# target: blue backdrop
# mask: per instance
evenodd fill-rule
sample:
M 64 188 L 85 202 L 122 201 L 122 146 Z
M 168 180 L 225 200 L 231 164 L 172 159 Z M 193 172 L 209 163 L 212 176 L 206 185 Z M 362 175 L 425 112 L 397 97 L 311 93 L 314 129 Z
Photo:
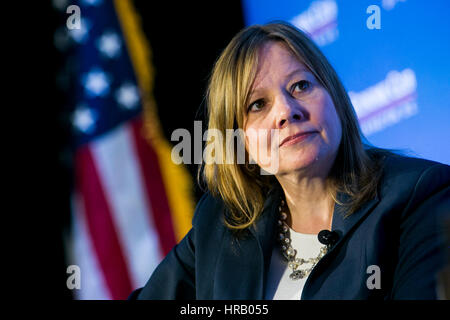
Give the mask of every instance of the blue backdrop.
M 363 133 L 374 146 L 408 150 L 409 154 L 450 164 L 450 130 L 449 126 L 450 114 L 450 54 L 450 1 L 444 0 L 423 1 L 417 0 L 292 0 L 243 0 L 245 22 L 249 25 L 277 20 L 288 21 L 310 34 L 335 68 L 349 93 L 358 116 Z M 379 8 L 379 20 L 375 19 Z

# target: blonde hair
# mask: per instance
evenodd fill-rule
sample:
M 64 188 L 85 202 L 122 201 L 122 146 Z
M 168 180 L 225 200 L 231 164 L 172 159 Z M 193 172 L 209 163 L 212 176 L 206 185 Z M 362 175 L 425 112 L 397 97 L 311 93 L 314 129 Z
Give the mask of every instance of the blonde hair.
M 207 101 L 208 129 L 216 129 L 225 136 L 227 129 L 243 128 L 243 121 L 245 110 L 258 65 L 258 50 L 269 41 L 282 41 L 292 52 L 314 75 L 331 96 L 342 126 L 342 137 L 337 156 L 329 176 L 330 194 L 337 203 L 336 194 L 339 190 L 349 195 L 351 199 L 344 205 L 348 214 L 354 213 L 364 202 L 374 197 L 380 176 L 381 155 L 390 153 L 386 150 L 376 148 L 366 149 L 362 141 L 362 136 L 355 113 L 347 93 L 333 68 L 314 43 L 301 31 L 286 22 L 277 22 L 264 25 L 255 25 L 245 28 L 235 36 L 224 50 L 214 65 L 206 94 Z M 199 171 L 199 178 L 203 177 L 211 194 L 222 198 L 229 211 L 225 218 L 225 222 L 228 227 L 235 230 L 246 229 L 255 222 L 262 210 L 266 193 L 272 187 L 278 183 L 274 177 L 261 175 L 258 166 L 249 164 L 241 165 L 234 161 L 230 165 L 225 161 L 227 144 L 222 144 L 221 150 L 215 150 L 217 158 L 223 159 L 220 163 L 203 163 Z M 209 137 L 207 143 L 212 143 Z

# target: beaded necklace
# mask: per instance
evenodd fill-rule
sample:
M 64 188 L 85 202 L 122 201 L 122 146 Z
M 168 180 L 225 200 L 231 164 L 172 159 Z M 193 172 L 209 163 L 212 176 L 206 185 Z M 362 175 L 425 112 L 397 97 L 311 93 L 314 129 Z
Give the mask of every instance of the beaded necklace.
M 278 224 L 280 233 L 279 234 L 279 239 L 281 243 L 281 250 L 284 257 L 288 262 L 288 266 L 293 272 L 289 275 L 290 279 L 295 280 L 302 279 L 308 276 L 314 267 L 318 262 L 327 252 L 327 246 L 321 247 L 318 256 L 314 258 L 305 259 L 301 258 L 296 258 L 297 252 L 292 246 L 291 242 L 289 227 L 286 222 L 287 216 L 286 210 L 284 209 L 285 205 L 285 202 L 282 198 L 279 208 L 279 217 Z M 306 268 L 302 269 L 298 267 L 308 263 L 312 264 L 311 268 Z

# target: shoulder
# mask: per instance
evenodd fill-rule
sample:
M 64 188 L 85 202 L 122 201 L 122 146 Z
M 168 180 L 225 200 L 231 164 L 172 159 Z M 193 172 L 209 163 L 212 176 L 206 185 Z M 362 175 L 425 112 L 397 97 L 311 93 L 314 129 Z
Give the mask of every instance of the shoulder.
M 432 167 L 437 167 L 444 170 L 449 170 L 450 166 L 436 161 L 420 158 L 409 156 L 391 154 L 386 156 L 384 163 L 385 165 L 385 169 L 391 172 L 397 172 L 403 174 L 413 174 L 420 173 Z
M 223 217 L 225 209 L 225 204 L 221 198 L 216 197 L 212 196 L 210 192 L 206 191 L 203 195 L 198 202 L 195 211 L 192 224 L 195 229 L 201 229 L 214 227 L 217 228 L 224 227 L 223 221 Z
M 383 165 L 383 174 L 380 188 L 382 192 L 393 187 L 398 189 L 411 188 L 417 188 L 424 184 L 428 186 L 433 185 L 448 186 L 450 181 L 450 166 L 442 163 L 430 160 L 400 155 L 390 155 L 385 158 Z
M 385 158 L 383 166 L 383 173 L 378 190 L 380 196 L 383 202 L 398 206 L 405 213 L 415 209 L 420 206 L 426 201 L 429 208 L 437 208 L 432 211 L 448 210 L 448 204 L 445 199 L 448 199 L 450 191 L 450 166 L 442 163 L 430 160 L 412 157 L 397 155 L 390 155 Z

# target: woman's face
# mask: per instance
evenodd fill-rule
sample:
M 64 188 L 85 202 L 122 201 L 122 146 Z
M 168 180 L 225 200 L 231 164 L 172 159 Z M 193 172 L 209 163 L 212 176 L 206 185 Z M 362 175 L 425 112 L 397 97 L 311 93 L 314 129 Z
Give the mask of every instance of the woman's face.
M 332 100 L 328 93 L 306 66 L 293 55 L 282 42 L 269 41 L 259 50 L 259 65 L 244 117 L 244 130 L 246 134 L 246 148 L 252 160 L 257 163 L 260 167 L 273 174 L 283 175 L 302 170 L 311 174 L 318 174 L 326 175 L 333 164 L 341 139 L 341 125 Z

